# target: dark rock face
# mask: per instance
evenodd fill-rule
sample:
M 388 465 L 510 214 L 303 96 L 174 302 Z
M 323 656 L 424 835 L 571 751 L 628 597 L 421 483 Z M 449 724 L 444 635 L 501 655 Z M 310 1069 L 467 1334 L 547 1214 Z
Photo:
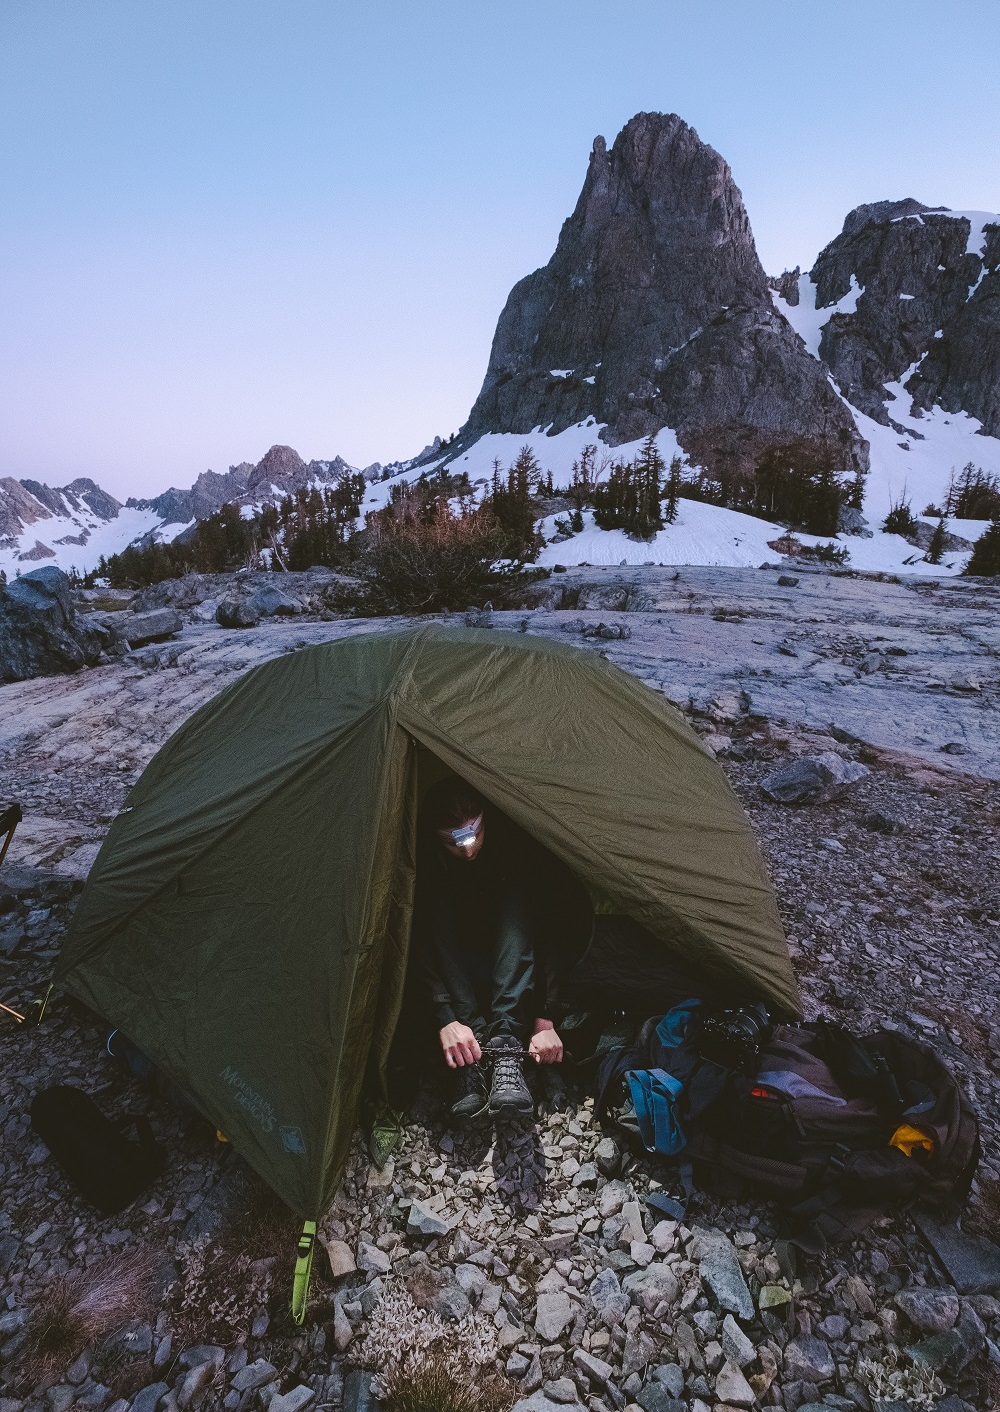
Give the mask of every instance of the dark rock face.
M 867 464 L 867 447 L 820 367 L 775 310 L 739 191 L 724 160 L 676 115 L 640 114 L 625 126 L 609 152 L 600 137 L 595 142 L 585 183 L 573 215 L 565 222 L 551 262 L 515 285 L 499 320 L 484 386 L 458 439 L 462 449 L 487 431 L 526 433 L 540 424 L 556 432 L 591 417 L 607 425 L 606 440 L 617 445 L 670 425 L 685 448 L 705 464 L 752 469 L 764 449 L 805 440 L 830 447 L 845 470 Z
M 69 579 L 57 568 L 50 566 L 30 571 L 0 590 L 0 682 L 12 682 L 36 676 L 75 671 L 83 666 L 96 664 L 105 650 L 114 643 L 112 634 L 100 625 L 77 618 L 71 599 Z
M 971 220 L 909 200 L 866 204 L 849 213 L 841 234 L 822 251 L 812 271 L 817 307 L 830 307 L 850 292 L 853 279 L 862 290 L 853 313 L 834 313 L 824 328 L 819 352 L 847 400 L 880 423 L 889 424 L 884 383 L 900 379 L 917 363 L 905 384 L 919 409 L 939 404 L 947 411 L 965 410 L 980 419 L 989 434 L 1000 435 L 1000 226 L 987 227 L 985 252 L 969 252 Z

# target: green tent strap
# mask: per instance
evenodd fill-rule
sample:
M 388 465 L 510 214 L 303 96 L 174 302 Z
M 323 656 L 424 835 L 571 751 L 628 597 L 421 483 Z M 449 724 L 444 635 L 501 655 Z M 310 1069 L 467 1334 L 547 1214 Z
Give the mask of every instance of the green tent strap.
M 299 1326 L 304 1322 L 307 1304 L 313 1254 L 317 1226 L 315 1221 L 306 1219 L 298 1241 L 293 1283 L 292 1316 L 295 1323 Z

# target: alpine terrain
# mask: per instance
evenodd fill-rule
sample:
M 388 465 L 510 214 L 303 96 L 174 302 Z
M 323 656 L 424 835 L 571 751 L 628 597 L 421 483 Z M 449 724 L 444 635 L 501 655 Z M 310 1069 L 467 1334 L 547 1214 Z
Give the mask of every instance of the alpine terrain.
M 682 563 L 757 566 L 789 523 L 747 504 L 746 487 L 769 468 L 805 466 L 852 487 L 836 536 L 854 568 L 943 575 L 961 572 L 1000 492 L 1000 217 L 977 211 L 952 211 L 907 198 L 859 205 L 805 275 L 797 269 L 769 278 L 761 266 L 742 196 L 724 159 L 678 116 L 641 112 L 627 123 L 610 148 L 597 137 L 576 208 L 564 224 L 550 262 L 514 285 L 499 319 L 482 389 L 456 438 L 433 442 L 409 462 L 364 468 L 371 487 L 361 512 L 384 506 L 396 483 L 445 464 L 485 489 L 496 460 L 506 467 L 527 443 L 557 490 L 567 485 L 584 446 L 595 445 L 597 472 L 632 456 L 651 434 L 666 462 L 679 456 L 686 481 L 707 483 L 713 492 L 682 499 L 678 516 L 647 542 L 596 525 L 590 512 L 571 539 L 557 534 L 554 514 L 544 521 L 541 563 Z M 306 462 L 291 447 L 277 445 L 259 461 L 201 473 L 192 486 L 121 504 L 88 479 L 55 490 L 32 480 L 0 479 L 0 565 L 8 574 L 41 564 L 84 570 L 138 539 L 173 540 L 228 502 L 255 510 L 307 486 L 322 488 L 358 472 L 340 457 Z M 892 506 L 906 506 L 913 518 L 904 535 L 879 530 Z M 949 516 L 940 556 L 925 557 L 942 511 Z M 952 482 L 965 474 L 988 495 L 957 496 Z M 806 547 L 832 537 L 800 535 Z

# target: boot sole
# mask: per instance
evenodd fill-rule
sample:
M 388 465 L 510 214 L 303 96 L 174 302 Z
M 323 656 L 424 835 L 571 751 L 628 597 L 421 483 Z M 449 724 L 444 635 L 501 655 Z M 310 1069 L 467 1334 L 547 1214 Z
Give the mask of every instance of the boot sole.
M 492 1116 L 499 1118 L 528 1117 L 534 1116 L 535 1109 L 533 1103 L 526 1106 L 519 1106 L 513 1103 L 505 1103 L 494 1106 L 490 1103 L 489 1110 Z
M 452 1109 L 449 1110 L 452 1118 L 458 1121 L 468 1121 L 482 1116 L 489 1111 L 489 1104 L 487 1100 L 481 1107 L 470 1110 L 462 1110 L 456 1111 Z

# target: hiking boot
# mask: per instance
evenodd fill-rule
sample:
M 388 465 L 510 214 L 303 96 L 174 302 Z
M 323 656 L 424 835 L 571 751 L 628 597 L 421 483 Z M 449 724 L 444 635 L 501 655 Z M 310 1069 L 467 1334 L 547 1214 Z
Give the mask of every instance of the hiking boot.
M 486 1047 L 492 1058 L 493 1066 L 492 1082 L 489 1100 L 490 1111 L 494 1116 L 509 1117 L 517 1115 L 530 1116 L 534 1110 L 533 1100 L 524 1076 L 521 1044 L 513 1037 L 508 1035 L 500 1035 L 489 1041 Z
M 450 1109 L 452 1116 L 461 1119 L 474 1118 L 485 1112 L 489 1105 L 489 1095 L 485 1076 L 481 1064 L 473 1064 L 460 1067 L 455 1071 L 455 1096 Z

